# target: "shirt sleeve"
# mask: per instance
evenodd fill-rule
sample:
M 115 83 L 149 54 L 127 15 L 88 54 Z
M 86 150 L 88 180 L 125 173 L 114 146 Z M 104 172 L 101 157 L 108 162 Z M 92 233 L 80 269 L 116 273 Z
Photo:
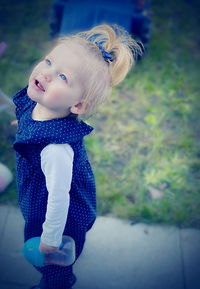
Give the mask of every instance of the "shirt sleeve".
M 41 237 L 42 242 L 48 245 L 57 247 L 61 245 L 63 232 L 65 227 L 67 218 L 69 205 L 70 201 L 70 196 L 69 192 L 71 187 L 72 173 L 73 164 L 74 152 L 72 148 L 69 144 L 48 144 L 41 152 L 41 168 L 45 176 L 46 185 L 48 192 L 47 210 L 46 212 L 45 221 L 42 226 L 43 230 Z

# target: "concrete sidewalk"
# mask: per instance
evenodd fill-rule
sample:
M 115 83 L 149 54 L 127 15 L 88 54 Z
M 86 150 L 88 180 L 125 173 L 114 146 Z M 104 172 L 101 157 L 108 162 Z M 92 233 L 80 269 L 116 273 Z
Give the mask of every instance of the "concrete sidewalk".
M 91 230 L 87 233 L 85 245 L 81 255 L 74 266 L 74 272 L 77 277 L 77 281 L 72 289 L 200 289 L 200 230 L 194 229 L 180 229 L 174 226 L 148 225 L 141 223 L 130 225 L 130 222 L 118 219 L 99 216 L 96 221 Z M 23 256 L 13 256 L 6 253 L 13 253 L 21 250 L 23 243 L 23 236 L 24 220 L 18 207 L 0 205 L 0 230 L 1 234 L 0 243 L 1 268 L 0 289 L 27 289 L 31 286 L 39 283 L 41 275 L 32 265 L 27 262 Z

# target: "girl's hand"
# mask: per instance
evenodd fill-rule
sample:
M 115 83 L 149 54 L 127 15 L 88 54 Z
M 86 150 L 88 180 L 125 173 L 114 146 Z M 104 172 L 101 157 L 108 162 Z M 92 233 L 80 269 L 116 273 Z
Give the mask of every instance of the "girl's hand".
M 40 251 L 42 253 L 49 254 L 47 253 L 52 253 L 59 250 L 59 247 L 49 246 L 44 243 L 40 240 L 39 252 Z
M 18 120 L 14 120 L 9 124 L 14 125 L 18 125 Z

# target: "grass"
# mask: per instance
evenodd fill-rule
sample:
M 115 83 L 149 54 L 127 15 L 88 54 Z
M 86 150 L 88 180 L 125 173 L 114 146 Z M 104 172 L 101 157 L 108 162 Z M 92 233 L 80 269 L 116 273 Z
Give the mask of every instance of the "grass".
M 199 108 L 199 69 L 200 61 L 198 23 L 197 2 L 193 1 L 193 6 L 187 1 L 165 2 L 157 0 L 152 3 L 152 10 L 153 30 L 149 48 L 143 60 L 139 62 L 122 83 L 114 89 L 110 98 L 87 123 L 96 128 L 85 140 L 88 153 L 96 178 L 98 215 L 111 215 L 137 222 L 175 224 L 182 227 L 200 227 L 200 147 L 199 142 L 200 138 L 199 129 L 200 125 Z M 51 5 L 51 1 L 32 1 L 27 5 L 22 1 L 15 27 L 8 25 L 8 16 L 5 19 L 3 33 L 7 28 L 7 33 L 2 37 L 9 45 L 8 50 L 0 60 L 1 64 L 0 69 L 1 73 L 0 86 L 10 96 L 14 94 L 16 90 L 26 85 L 29 73 L 34 64 L 43 54 L 43 47 L 49 46 L 48 33 L 48 10 Z M 0 118 L 0 129 L 4 132 L 1 144 L 1 161 L 9 166 L 15 177 L 14 154 L 12 147 L 15 131 L 9 124 L 9 117 L 1 113 Z M 16 203 L 16 187 L 14 181 L 0 197 L 0 202 L 11 202 Z M 6 1 L 7 5 L 4 15 L 14 15 L 16 3 L 12 1 Z M 157 189 L 163 193 L 163 197 L 154 201 L 150 195 L 150 187 Z M 31 17 L 24 19 L 25 12 Z M 12 10 L 8 2 L 13 2 Z

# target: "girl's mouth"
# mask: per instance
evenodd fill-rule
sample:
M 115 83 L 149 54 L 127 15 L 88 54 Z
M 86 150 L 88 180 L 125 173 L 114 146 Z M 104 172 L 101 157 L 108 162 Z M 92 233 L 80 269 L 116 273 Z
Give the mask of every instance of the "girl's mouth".
M 45 90 L 40 82 L 36 79 L 35 80 L 35 84 L 40 90 L 45 91 Z

